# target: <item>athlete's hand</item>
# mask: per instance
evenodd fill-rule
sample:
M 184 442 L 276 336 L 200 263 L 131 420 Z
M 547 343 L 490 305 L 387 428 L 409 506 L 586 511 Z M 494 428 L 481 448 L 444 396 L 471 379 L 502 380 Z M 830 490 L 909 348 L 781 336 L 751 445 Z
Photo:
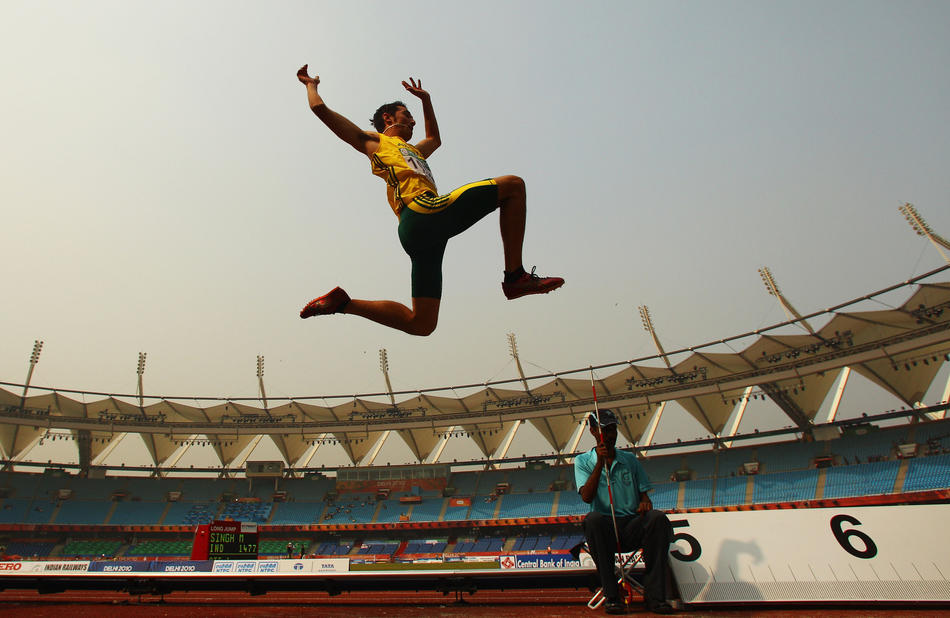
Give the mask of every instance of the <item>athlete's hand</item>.
M 421 99 L 429 98 L 429 94 L 426 90 L 422 89 L 422 85 L 421 78 L 418 79 L 418 83 L 415 78 L 410 78 L 410 82 L 402 81 L 403 86 L 408 92 Z
M 309 65 L 305 64 L 298 70 L 297 75 L 298 80 L 302 83 L 306 85 L 312 84 L 316 86 L 320 81 L 319 77 L 315 75 L 313 78 L 308 76 L 308 66 Z

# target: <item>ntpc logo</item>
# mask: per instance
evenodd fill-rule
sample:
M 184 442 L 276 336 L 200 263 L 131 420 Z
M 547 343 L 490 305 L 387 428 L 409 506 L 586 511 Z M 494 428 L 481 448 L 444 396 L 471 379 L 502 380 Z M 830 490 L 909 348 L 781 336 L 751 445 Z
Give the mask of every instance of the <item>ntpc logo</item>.
M 7 571 L 14 571 L 19 570 L 23 567 L 21 563 L 10 563 L 4 562 L 6 563 L 0 563 L 0 570 Z

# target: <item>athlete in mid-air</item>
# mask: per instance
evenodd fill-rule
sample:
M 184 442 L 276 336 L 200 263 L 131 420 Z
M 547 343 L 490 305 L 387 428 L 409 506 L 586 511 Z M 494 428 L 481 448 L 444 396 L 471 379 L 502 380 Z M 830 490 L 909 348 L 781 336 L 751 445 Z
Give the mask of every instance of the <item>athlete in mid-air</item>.
M 319 77 L 310 77 L 305 64 L 297 73 L 297 79 L 306 86 L 310 109 L 334 134 L 370 159 L 373 174 L 386 181 L 388 202 L 399 220 L 398 237 L 412 264 L 412 308 L 394 301 L 352 299 L 339 287 L 309 302 L 300 312 L 301 318 L 338 313 L 357 315 L 413 335 L 430 335 L 437 326 L 442 288 L 442 259 L 448 239 L 460 233 L 497 208 L 499 212 L 505 267 L 503 291 L 509 300 L 532 294 L 547 293 L 563 285 L 564 280 L 557 277 L 542 277 L 525 271 L 522 262 L 522 249 L 526 217 L 525 185 L 520 177 L 509 175 L 467 184 L 446 194 L 438 193 L 427 159 L 442 144 L 429 93 L 414 79 L 402 83 L 405 89 L 421 101 L 426 136 L 414 145 L 408 143 L 412 136 L 415 121 L 405 105 L 399 101 L 381 106 L 371 120 L 377 132 L 364 131 L 346 118 L 327 107 L 318 91 Z

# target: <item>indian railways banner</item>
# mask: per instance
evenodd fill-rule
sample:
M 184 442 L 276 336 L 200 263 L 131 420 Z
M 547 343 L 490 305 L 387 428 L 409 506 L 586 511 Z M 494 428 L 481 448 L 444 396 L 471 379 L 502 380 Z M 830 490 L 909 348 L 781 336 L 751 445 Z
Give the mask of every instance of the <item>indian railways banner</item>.
M 940 504 L 694 513 L 670 515 L 675 541 L 671 549 L 671 564 L 682 599 L 687 603 L 797 601 L 950 601 L 950 504 Z

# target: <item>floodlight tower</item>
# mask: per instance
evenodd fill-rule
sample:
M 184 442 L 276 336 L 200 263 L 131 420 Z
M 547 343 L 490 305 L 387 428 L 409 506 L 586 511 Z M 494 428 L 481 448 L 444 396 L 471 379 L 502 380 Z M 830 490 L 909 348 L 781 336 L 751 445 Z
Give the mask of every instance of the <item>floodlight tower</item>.
M 143 379 L 146 363 L 147 352 L 139 352 L 138 356 L 137 371 L 137 393 L 139 401 L 139 407 L 144 409 L 144 400 Z
M 384 377 L 388 394 L 393 408 L 397 408 L 389 375 L 389 371 L 388 354 L 386 349 L 379 349 L 379 365 Z M 371 451 L 367 456 L 366 461 L 366 465 L 372 465 L 390 434 L 390 430 L 385 430 L 375 444 Z
M 391 402 L 395 408 L 396 404 L 390 379 L 389 374 L 388 354 L 386 349 L 379 349 L 379 365 L 384 377 L 388 394 Z
M 671 364 L 654 328 L 648 307 L 645 304 L 638 307 L 643 328 L 651 337 L 663 361 L 671 372 L 673 371 Z M 645 447 L 651 444 L 666 406 L 668 402 L 664 401 L 658 407 L 640 440 L 637 445 L 639 447 Z
M 509 353 L 515 361 L 518 373 L 526 392 L 530 393 L 530 389 L 526 380 L 519 357 L 515 333 L 507 333 L 509 348 Z M 497 451 L 498 455 L 497 459 L 504 459 L 506 456 L 522 423 L 519 422 L 514 424 Z
M 783 309 L 790 318 L 796 321 L 800 324 L 812 335 L 818 335 L 807 322 L 790 303 L 781 292 L 768 267 L 766 266 L 757 270 L 760 276 L 767 289 L 768 293 L 778 299 Z
M 137 378 L 137 396 L 140 410 L 144 418 L 144 398 L 143 377 L 146 365 L 147 352 L 139 352 L 136 370 Z M 98 465 L 105 461 L 129 433 L 123 432 L 116 438 L 110 441 L 108 445 L 101 451 L 91 463 L 93 465 Z M 148 439 L 143 435 L 143 440 Z
M 514 360 L 521 380 L 526 392 L 530 393 L 530 389 L 526 380 L 518 353 L 518 351 L 515 333 L 512 332 L 507 334 L 510 355 Z
M 267 412 L 267 401 L 265 388 L 263 380 L 264 372 L 264 366 L 265 360 L 263 355 L 257 355 L 257 374 L 260 397 L 262 401 L 265 412 Z
M 898 208 L 917 235 L 924 236 L 931 242 L 946 262 L 950 264 L 950 258 L 942 249 L 946 249 L 950 250 L 950 242 L 935 233 L 921 216 L 917 212 L 914 206 L 910 203 L 906 203 Z M 949 377 L 945 388 L 942 401 L 945 402 L 950 398 L 950 379 Z M 946 410 L 936 413 L 931 413 L 929 416 L 934 420 L 946 417 Z
M 935 247 L 947 263 L 950 263 L 950 258 L 942 249 L 946 249 L 950 250 L 950 242 L 933 232 L 927 223 L 917 212 L 914 206 L 910 203 L 906 203 L 898 209 L 904 216 L 914 231 L 920 236 L 925 236 Z
M 25 400 L 27 396 L 29 387 L 34 369 L 39 360 L 41 352 L 44 342 L 40 340 L 35 340 L 32 352 L 29 361 L 30 365 L 27 374 L 22 397 L 23 401 L 20 405 L 25 405 Z

